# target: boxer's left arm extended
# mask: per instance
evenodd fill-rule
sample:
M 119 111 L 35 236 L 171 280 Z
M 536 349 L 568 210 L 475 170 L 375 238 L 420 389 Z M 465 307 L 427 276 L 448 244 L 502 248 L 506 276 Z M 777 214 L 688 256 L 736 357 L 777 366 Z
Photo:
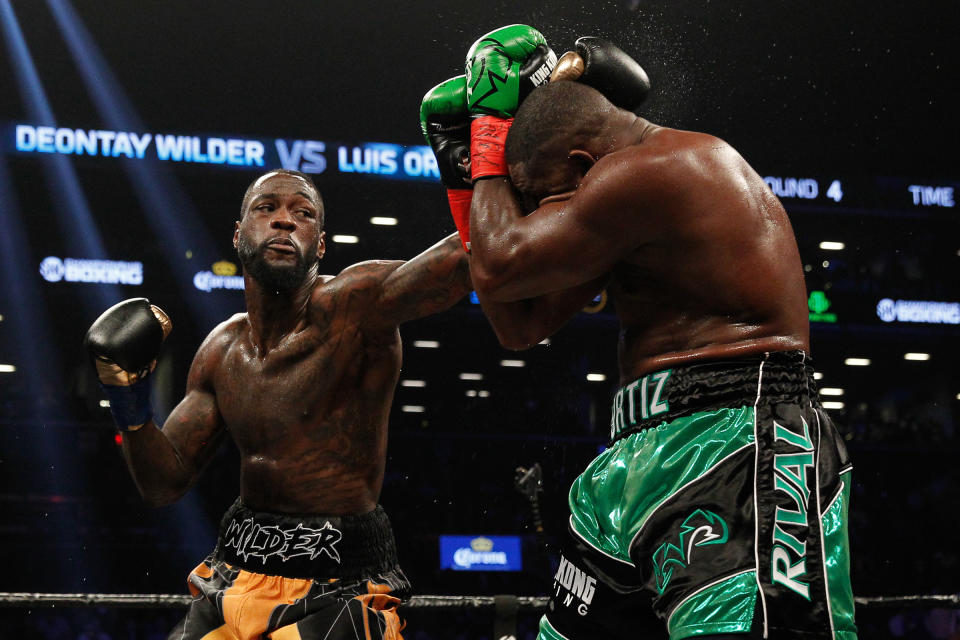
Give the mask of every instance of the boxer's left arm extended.
M 162 430 L 153 421 L 150 399 L 150 374 L 155 366 L 161 343 L 170 330 L 171 324 L 165 313 L 144 298 L 126 300 L 107 310 L 88 330 L 85 343 L 94 362 L 101 385 L 108 397 L 115 422 L 122 435 L 122 448 L 128 467 L 141 494 L 148 503 L 155 506 L 172 503 L 188 490 L 212 455 L 225 431 L 210 381 L 216 329 L 197 353 L 188 378 L 187 394 L 169 416 Z

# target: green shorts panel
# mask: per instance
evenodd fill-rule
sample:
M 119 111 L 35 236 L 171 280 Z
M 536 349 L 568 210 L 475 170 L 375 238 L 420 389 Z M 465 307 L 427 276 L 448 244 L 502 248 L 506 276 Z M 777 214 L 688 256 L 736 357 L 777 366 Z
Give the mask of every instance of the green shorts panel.
M 832 620 L 838 638 L 855 637 L 856 631 L 854 620 L 854 599 L 850 579 L 850 559 L 847 526 L 852 477 L 850 470 L 840 475 L 843 482 L 843 486 L 835 500 L 821 516 L 824 539 L 824 559 L 828 581 L 828 589 Z
M 678 640 L 696 635 L 734 633 L 746 633 L 750 630 L 753 619 L 756 602 L 757 584 L 755 571 L 748 571 L 706 587 L 690 596 L 675 608 L 667 623 L 670 640 Z
M 574 482 L 569 494 L 572 529 L 596 549 L 623 562 L 630 563 L 630 544 L 649 517 L 661 504 L 683 487 L 703 476 L 724 459 L 754 442 L 754 412 L 752 406 L 733 409 L 721 409 L 701 412 L 627 436 L 599 455 Z

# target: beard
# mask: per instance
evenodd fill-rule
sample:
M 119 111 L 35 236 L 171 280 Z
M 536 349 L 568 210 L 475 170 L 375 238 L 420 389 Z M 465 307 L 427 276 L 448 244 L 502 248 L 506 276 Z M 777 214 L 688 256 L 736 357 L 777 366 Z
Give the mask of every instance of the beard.
M 293 247 L 296 259 L 295 263 L 278 265 L 268 263 L 265 256 L 270 238 L 259 245 L 255 245 L 242 235 L 238 238 L 237 249 L 239 260 L 246 271 L 265 289 L 280 292 L 285 292 L 294 290 L 304 282 L 307 272 L 318 260 L 317 256 L 312 256 L 312 260 L 302 255 L 297 247 Z

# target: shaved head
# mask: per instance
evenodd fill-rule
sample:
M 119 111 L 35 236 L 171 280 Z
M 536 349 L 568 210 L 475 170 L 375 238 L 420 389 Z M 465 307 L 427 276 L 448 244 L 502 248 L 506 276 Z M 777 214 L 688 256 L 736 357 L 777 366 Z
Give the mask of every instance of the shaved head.
M 595 138 L 601 131 L 606 118 L 617 109 L 601 93 L 590 87 L 574 81 L 561 81 L 543 85 L 534 90 L 523 102 L 516 115 L 507 138 L 505 152 L 508 165 L 527 163 L 549 148 L 551 140 L 562 139 L 567 143 L 579 144 Z

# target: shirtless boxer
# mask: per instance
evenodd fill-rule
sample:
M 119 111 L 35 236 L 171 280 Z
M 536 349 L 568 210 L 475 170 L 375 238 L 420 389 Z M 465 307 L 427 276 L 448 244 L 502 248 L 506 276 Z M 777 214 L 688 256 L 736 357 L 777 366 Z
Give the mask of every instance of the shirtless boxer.
M 123 438 L 123 453 L 142 496 L 154 506 L 174 502 L 190 488 L 225 436 L 231 435 L 241 454 L 241 496 L 223 518 L 216 550 L 188 576 L 193 602 L 185 620 L 171 633 L 170 639 L 229 638 L 400 638 L 401 623 L 395 609 L 410 587 L 399 566 L 391 526 L 378 500 L 384 476 L 388 416 L 401 364 L 400 323 L 448 309 L 471 289 L 466 257 L 454 234 L 409 261 L 365 261 L 346 268 L 338 276 L 320 275 L 317 266 L 325 251 L 324 208 L 319 192 L 307 175 L 277 169 L 256 179 L 246 192 L 233 240 L 243 267 L 247 313 L 237 314 L 214 329 L 199 348 L 189 372 L 186 395 L 161 428 L 151 420 L 148 376 L 170 321 L 142 297 L 114 306 L 92 325 L 87 340 Z
M 540 639 L 635 637 L 637 615 L 648 606 L 663 620 L 671 638 L 855 638 L 846 528 L 852 469 L 840 436 L 821 406 L 812 376 L 805 286 L 796 242 L 784 208 L 735 149 L 712 135 L 663 128 L 616 107 L 599 92 L 578 82 L 553 81 L 532 91 L 522 104 L 490 109 L 490 95 L 471 92 L 486 68 L 521 69 L 531 47 L 488 46 L 482 38 L 467 55 L 467 105 L 472 114 L 471 274 L 481 302 L 504 346 L 521 349 L 537 344 L 574 313 L 558 304 L 607 288 L 620 321 L 619 361 L 621 389 L 614 396 L 610 446 L 576 479 L 570 491 L 569 541 L 554 579 L 550 609 L 541 622 Z

